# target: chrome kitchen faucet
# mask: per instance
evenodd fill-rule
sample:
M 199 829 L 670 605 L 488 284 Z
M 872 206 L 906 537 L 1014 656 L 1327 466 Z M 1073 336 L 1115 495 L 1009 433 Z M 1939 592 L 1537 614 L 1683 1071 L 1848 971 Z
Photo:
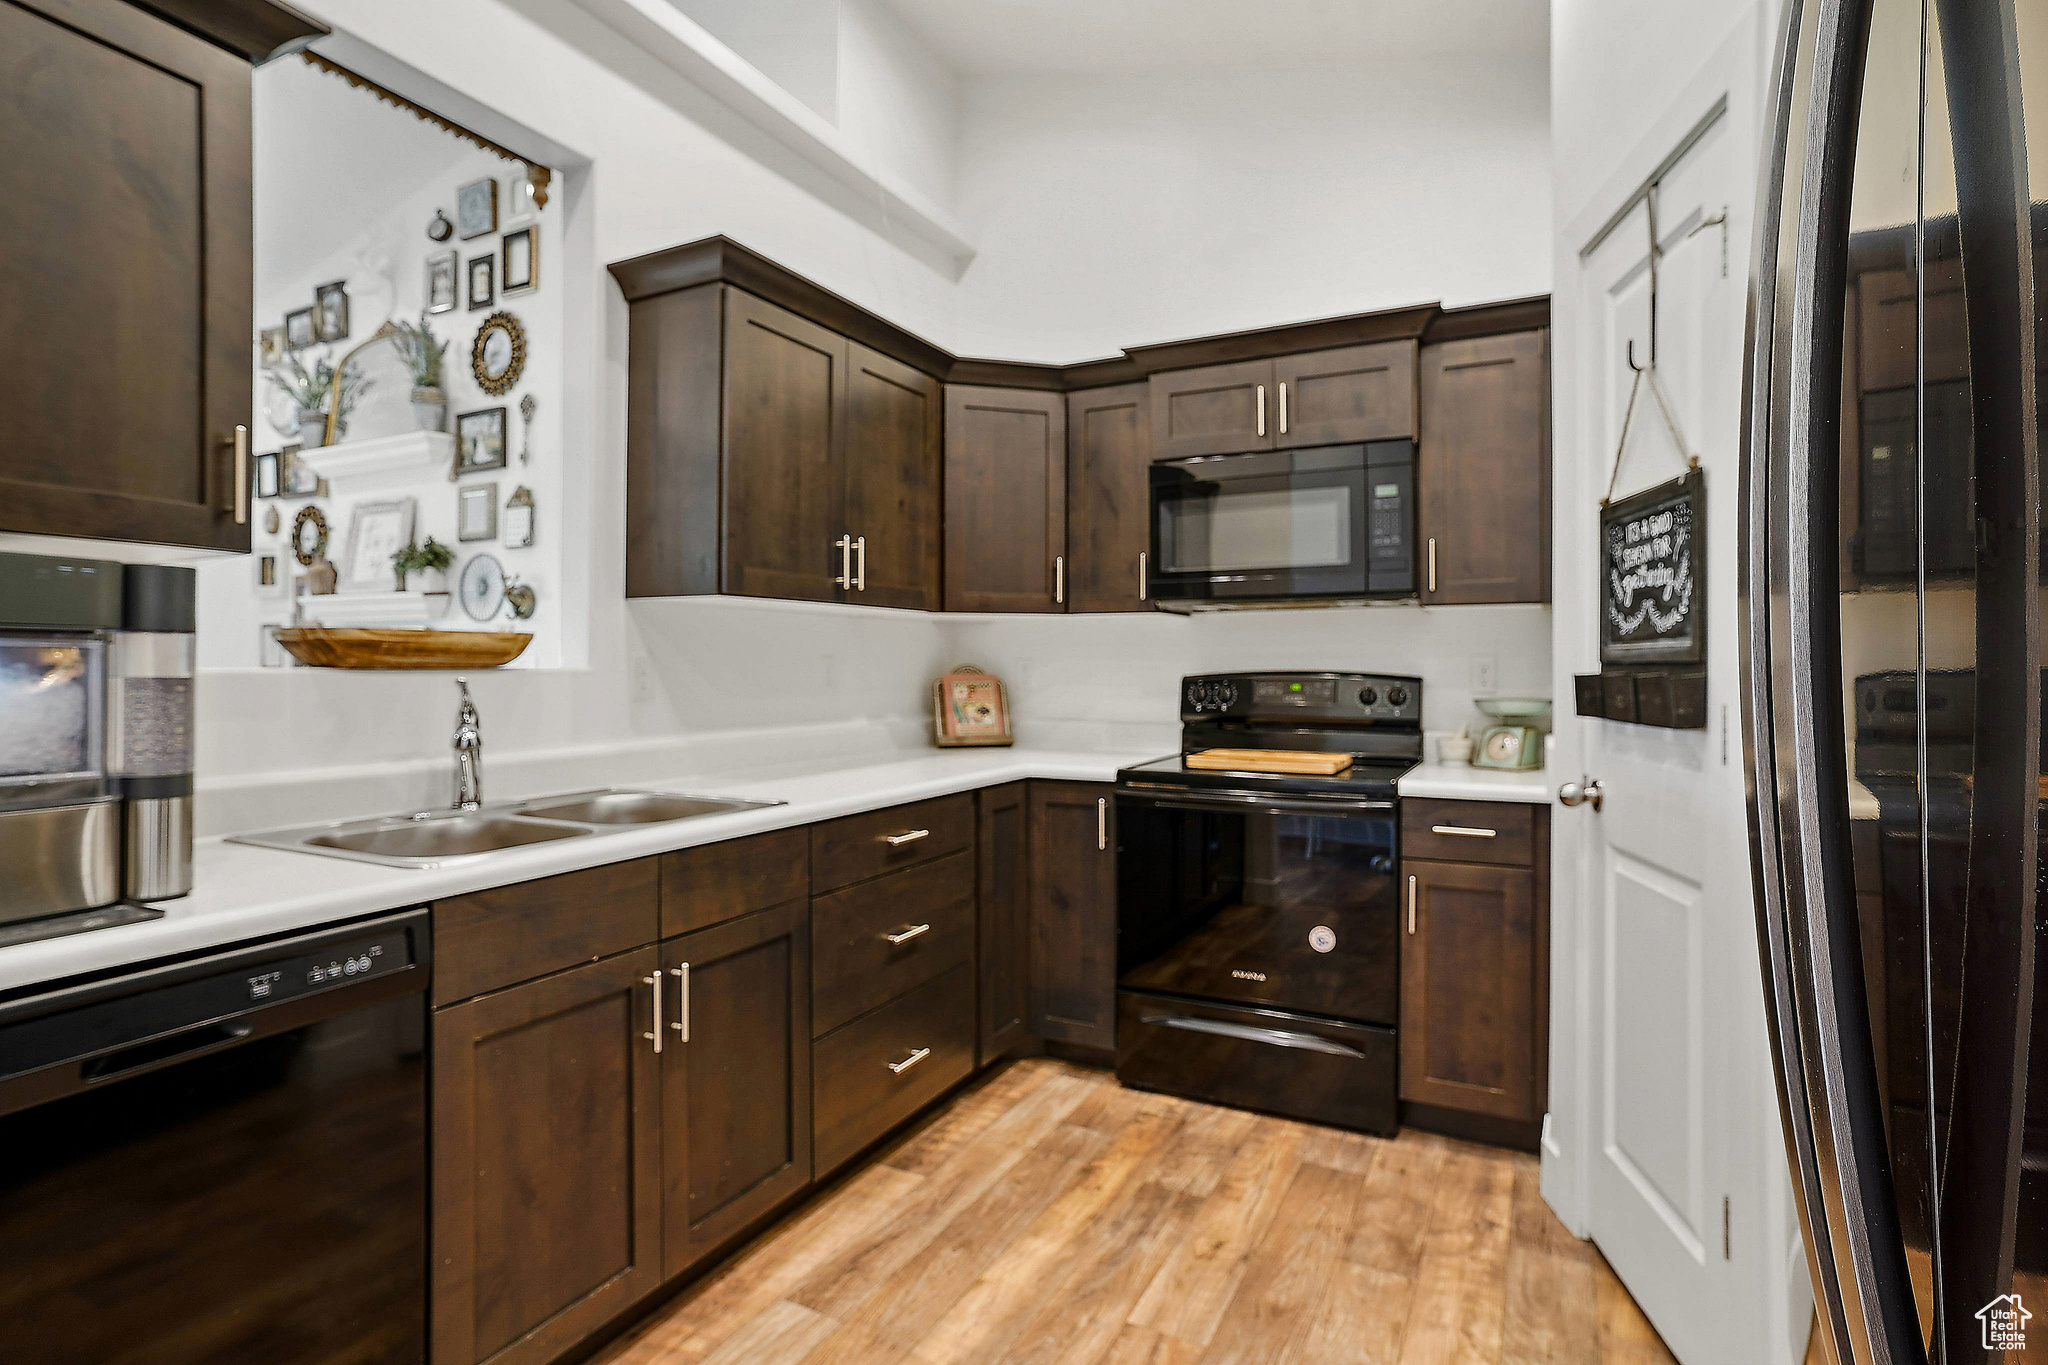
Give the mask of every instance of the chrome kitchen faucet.
M 482 799 L 481 754 L 482 746 L 479 716 L 467 687 L 466 678 L 458 677 L 456 681 L 461 698 L 456 729 L 452 738 L 456 764 L 454 809 L 465 812 L 478 810 Z

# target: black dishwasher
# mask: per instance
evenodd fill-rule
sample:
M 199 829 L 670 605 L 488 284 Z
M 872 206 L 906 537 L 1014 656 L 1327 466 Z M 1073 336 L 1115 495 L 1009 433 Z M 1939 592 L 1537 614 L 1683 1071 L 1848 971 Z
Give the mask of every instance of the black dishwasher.
M 0 1362 L 53 1365 L 418 1365 L 426 1359 L 428 913 L 413 911 L 5 1000 L 0 1015 Z

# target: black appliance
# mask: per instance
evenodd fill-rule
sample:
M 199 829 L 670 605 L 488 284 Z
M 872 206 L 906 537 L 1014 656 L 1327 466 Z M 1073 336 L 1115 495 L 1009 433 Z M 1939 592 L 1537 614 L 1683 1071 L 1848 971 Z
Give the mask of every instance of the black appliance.
M 415 911 L 0 1000 L 0 1359 L 59 1365 L 151 1364 L 422 1365 L 426 1358 L 428 913 Z
M 1422 756 L 1421 683 L 1417 678 L 1345 673 L 1261 673 L 1188 677 L 1182 691 L 1183 754 L 1119 771 L 1116 790 L 1118 842 L 1117 1075 L 1127 1085 L 1379 1133 L 1396 1130 L 1400 931 L 1396 783 Z M 1351 754 L 1351 768 L 1332 777 L 1190 768 L 1185 756 L 1205 749 L 1286 749 Z
M 2048 227 L 2039 174 L 2048 48 L 2026 42 L 2013 0 L 1875 5 L 1865 0 L 1786 0 L 1767 124 L 1751 283 L 1741 571 L 1750 830 L 1760 957 L 1786 1149 L 1826 1355 L 1841 1365 L 1912 1365 L 2029 1359 L 2041 1352 L 2048 1156 L 2048 1010 L 2042 1009 L 2042 619 L 2040 356 L 2048 353 Z
M 1414 443 L 1406 438 L 1358 444 L 1156 461 L 1151 467 L 1151 593 L 1168 610 L 1292 600 L 1337 600 L 1412 596 L 1416 591 L 1415 550 Z

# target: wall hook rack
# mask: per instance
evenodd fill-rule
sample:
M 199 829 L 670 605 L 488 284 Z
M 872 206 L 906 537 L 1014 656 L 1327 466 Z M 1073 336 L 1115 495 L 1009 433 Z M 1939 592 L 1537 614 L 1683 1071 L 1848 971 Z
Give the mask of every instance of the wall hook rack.
M 1634 338 L 1629 338 L 1626 345 L 1626 362 L 1633 375 L 1608 486 L 1599 504 L 1604 508 L 1612 500 L 1625 453 L 1635 410 L 1645 380 L 1677 450 L 1689 470 L 1699 468 L 1699 458 L 1678 425 L 1674 411 L 1658 375 L 1656 366 L 1658 325 L 1659 261 L 1662 255 L 1657 229 L 1657 203 L 1659 184 L 1651 182 L 1644 199 L 1649 238 L 1648 264 L 1650 284 L 1647 364 L 1636 361 Z

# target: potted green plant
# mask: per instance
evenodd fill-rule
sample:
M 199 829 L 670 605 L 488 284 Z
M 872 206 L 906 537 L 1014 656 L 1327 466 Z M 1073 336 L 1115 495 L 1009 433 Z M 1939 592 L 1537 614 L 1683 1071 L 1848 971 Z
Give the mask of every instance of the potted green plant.
M 442 386 L 443 362 L 448 345 L 432 332 L 423 313 L 419 323 L 395 322 L 393 344 L 400 358 L 410 371 L 413 382 L 411 402 L 417 426 L 422 430 L 441 431 L 445 429 L 447 410 L 447 396 Z
M 324 353 L 314 358 L 310 368 L 301 354 L 291 353 L 284 362 L 270 367 L 267 373 L 272 384 L 291 398 L 298 407 L 297 428 L 302 449 L 313 449 L 326 445 L 327 406 L 334 389 L 334 366 Z M 341 439 L 349 416 L 371 383 L 352 363 L 344 371 L 339 390 L 335 429 L 336 440 Z
M 398 591 L 409 591 L 408 578 L 417 572 L 421 577 L 420 591 L 427 593 L 447 592 L 446 572 L 455 557 L 450 549 L 430 536 L 423 545 L 410 544 L 393 554 Z

